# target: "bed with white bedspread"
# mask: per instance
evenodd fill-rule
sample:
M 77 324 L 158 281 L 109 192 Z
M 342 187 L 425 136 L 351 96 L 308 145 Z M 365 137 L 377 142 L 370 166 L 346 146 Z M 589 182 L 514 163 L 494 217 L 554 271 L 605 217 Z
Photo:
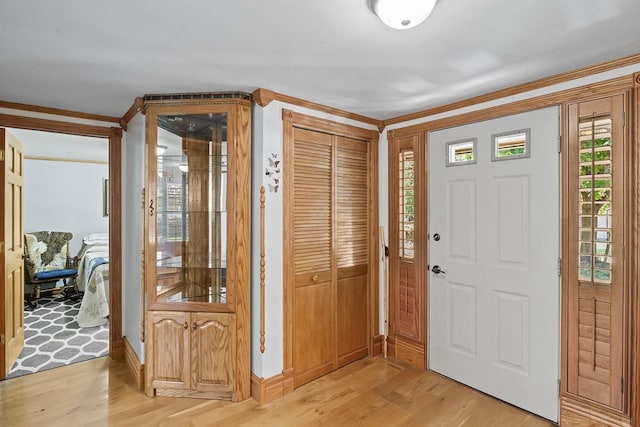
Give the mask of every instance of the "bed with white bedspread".
M 104 232 L 87 235 L 83 240 L 83 244 L 78 255 L 80 259 L 78 269 L 78 290 L 84 293 L 76 321 L 80 327 L 95 327 L 107 323 L 109 314 L 109 248 L 108 235 Z

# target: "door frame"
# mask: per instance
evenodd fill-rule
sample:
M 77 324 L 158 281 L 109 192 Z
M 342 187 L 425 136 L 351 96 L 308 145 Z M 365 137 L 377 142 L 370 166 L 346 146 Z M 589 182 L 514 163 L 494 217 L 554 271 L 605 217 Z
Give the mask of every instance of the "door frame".
M 369 233 L 369 252 L 368 256 L 369 276 L 367 307 L 369 344 L 369 355 L 380 353 L 382 341 L 379 332 L 379 266 L 378 261 L 379 245 L 378 226 L 379 222 L 378 183 L 378 149 L 379 131 L 362 128 L 283 109 L 282 113 L 283 125 L 283 348 L 283 370 L 284 394 L 292 393 L 294 386 L 293 346 L 294 293 L 293 248 L 293 212 L 292 205 L 289 201 L 291 196 L 293 177 L 292 171 L 293 163 L 292 149 L 294 140 L 294 127 L 362 140 L 370 144 L 368 164 L 369 168 L 368 179 L 369 204 L 368 209 Z
M 640 360 L 640 288 L 637 283 L 640 275 L 640 234 L 640 173 L 640 149 L 637 145 L 640 141 L 640 72 L 550 93 L 543 95 L 464 113 L 456 114 L 388 131 L 388 141 L 415 135 L 425 138 L 427 144 L 426 136 L 428 132 L 454 126 L 506 116 L 554 105 L 558 105 L 611 95 L 632 90 L 629 100 L 627 113 L 628 119 L 627 124 L 629 135 L 629 167 L 626 177 L 627 190 L 630 202 L 628 207 L 629 221 L 626 225 L 632 231 L 626 257 L 630 260 L 627 273 L 630 282 L 629 297 L 626 315 L 629 322 L 629 330 L 630 359 L 628 375 L 630 383 L 627 388 L 630 392 L 627 414 L 633 425 L 640 426 L 640 393 L 634 391 L 640 387 L 640 369 L 636 368 Z M 561 129 L 565 129 L 566 116 L 561 114 Z M 562 217 L 561 222 L 562 231 L 566 226 L 566 218 Z M 426 278 L 420 285 L 429 288 L 429 282 Z M 562 290 L 566 287 L 565 277 L 561 277 Z M 561 392 L 565 394 L 566 381 L 561 384 Z M 425 350 L 425 365 L 429 353 L 427 344 Z M 428 321 L 428 313 L 423 313 L 424 322 Z M 561 379 L 565 374 L 565 369 L 561 365 Z M 564 174 L 561 178 L 561 186 L 565 183 Z M 429 221 L 426 217 L 418 217 L 422 221 Z M 561 303 L 562 317 L 565 309 Z M 562 411 L 564 401 L 560 401 L 560 406 Z M 561 244 L 566 245 L 564 236 Z M 565 158 L 561 153 L 561 162 Z M 596 414 L 603 413 L 596 410 Z
M 121 189 L 122 177 L 122 128 L 82 124 L 78 123 L 16 115 L 0 114 L 0 127 L 32 130 L 91 137 L 107 138 L 109 143 L 109 193 L 110 201 L 109 224 L 109 244 L 110 270 L 109 303 L 110 307 L 109 326 L 109 354 L 112 359 L 119 360 L 124 359 L 124 344 L 122 336 L 122 303 L 121 299 L 122 291 L 122 193 Z M 4 306 L 0 310 L 4 311 Z

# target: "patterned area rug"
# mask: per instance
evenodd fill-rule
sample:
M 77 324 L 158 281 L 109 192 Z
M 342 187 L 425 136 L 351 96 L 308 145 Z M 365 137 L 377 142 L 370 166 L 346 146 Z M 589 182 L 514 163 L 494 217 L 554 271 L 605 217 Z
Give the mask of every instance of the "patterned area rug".
M 40 304 L 34 309 L 25 308 L 25 347 L 6 378 L 12 378 L 53 368 L 67 365 L 107 355 L 109 335 L 108 324 L 96 327 L 86 328 L 80 328 L 75 320 L 81 303 L 80 298 L 76 301 L 67 299 L 62 295 L 50 297 L 44 297 L 40 299 Z

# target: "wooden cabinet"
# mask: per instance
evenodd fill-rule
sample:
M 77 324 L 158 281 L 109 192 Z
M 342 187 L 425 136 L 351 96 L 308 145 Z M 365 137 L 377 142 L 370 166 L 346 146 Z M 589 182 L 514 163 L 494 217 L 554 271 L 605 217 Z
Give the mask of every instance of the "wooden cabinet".
M 231 314 L 217 313 L 199 313 L 156 311 L 149 314 L 149 326 L 151 330 L 149 348 L 151 356 L 147 363 L 147 369 L 151 371 L 152 385 L 158 395 L 177 396 L 189 396 L 193 394 L 197 397 L 207 397 L 219 399 L 231 399 L 234 389 L 236 356 L 235 351 L 235 316 Z
M 147 155 L 145 200 L 144 204 L 146 309 L 145 331 L 146 375 L 145 390 L 148 396 L 161 395 L 223 399 L 239 401 L 250 397 L 250 258 L 251 106 L 250 95 L 239 93 L 217 94 L 151 95 L 145 97 Z

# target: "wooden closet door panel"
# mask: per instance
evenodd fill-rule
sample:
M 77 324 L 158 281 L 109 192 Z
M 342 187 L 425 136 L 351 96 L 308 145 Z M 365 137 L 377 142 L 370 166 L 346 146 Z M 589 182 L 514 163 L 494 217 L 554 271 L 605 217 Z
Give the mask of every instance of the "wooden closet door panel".
M 337 244 L 336 248 L 338 273 L 337 292 L 337 318 L 338 366 L 342 366 L 368 355 L 367 322 L 368 270 L 368 143 L 361 141 L 336 136 L 336 165 L 337 169 L 336 190 L 336 224 Z
M 294 274 L 293 347 L 294 385 L 298 386 L 327 373 L 333 369 L 335 349 L 335 286 L 332 269 L 334 262 L 332 250 L 333 182 L 332 137 L 326 134 L 295 128 L 294 133 L 293 162 L 294 175 L 293 192 L 293 254 Z
M 340 367 L 352 362 L 360 359 L 368 355 L 367 322 L 367 289 L 368 277 L 366 273 L 351 277 L 343 278 L 338 280 L 338 297 L 337 302 L 338 310 L 337 314 L 338 344 L 338 366 Z
M 334 311 L 327 306 L 333 306 L 333 288 L 331 281 L 303 286 L 297 286 L 295 292 L 295 298 L 294 353 L 294 363 L 295 369 L 294 386 L 297 387 L 334 370 L 335 349 L 333 337 Z

